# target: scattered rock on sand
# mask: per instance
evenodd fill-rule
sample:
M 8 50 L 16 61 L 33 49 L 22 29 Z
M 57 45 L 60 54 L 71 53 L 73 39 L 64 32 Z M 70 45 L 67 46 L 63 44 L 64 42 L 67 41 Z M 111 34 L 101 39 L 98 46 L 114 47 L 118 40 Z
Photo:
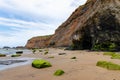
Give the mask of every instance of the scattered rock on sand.
M 22 55 L 20 54 L 15 54 L 11 55 L 11 57 L 18 57 Z
M 67 53 L 58 53 L 58 55 L 65 55 Z
M 37 59 L 32 62 L 32 66 L 36 68 L 40 68 L 51 67 L 52 66 L 51 63 L 45 60 L 41 59 Z
M 71 59 L 76 59 L 76 57 L 72 57 Z
M 57 71 L 53 74 L 56 76 L 60 76 L 64 74 L 65 72 L 63 70 L 59 69 L 60 70 L 55 70 Z
M 16 54 L 23 54 L 23 51 L 17 51 Z
M 5 57 L 6 55 L 5 54 L 1 54 L 0 52 L 0 57 Z

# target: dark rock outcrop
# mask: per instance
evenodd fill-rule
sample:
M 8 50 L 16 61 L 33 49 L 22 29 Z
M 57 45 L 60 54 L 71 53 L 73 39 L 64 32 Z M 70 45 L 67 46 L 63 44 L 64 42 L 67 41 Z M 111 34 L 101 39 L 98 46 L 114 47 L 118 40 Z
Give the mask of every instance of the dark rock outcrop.
M 58 28 L 55 32 L 55 34 L 48 39 L 46 40 L 48 44 L 47 46 L 51 44 L 53 44 L 52 46 L 56 47 L 63 46 L 72 46 L 73 49 L 92 49 L 109 50 L 119 50 L 120 48 L 120 0 L 88 0 L 85 5 L 83 5 L 76 9 L 68 19 L 60 26 Z M 39 45 L 40 47 L 40 44 L 36 44 Z M 43 44 L 45 45 L 44 42 Z
M 88 10 L 82 15 L 86 16 L 85 15 L 87 12 L 86 18 L 85 16 L 86 19 L 85 20 L 81 19 L 82 20 L 85 22 L 81 23 L 78 25 L 79 27 L 74 33 L 72 36 L 73 39 L 72 39 L 74 46 L 75 49 L 91 49 L 108 50 L 119 50 L 120 48 L 120 0 L 92 0 L 86 4 L 89 4 L 89 7 L 90 7 L 91 4 L 91 8 L 86 9 Z M 86 6 L 85 8 L 87 8 Z

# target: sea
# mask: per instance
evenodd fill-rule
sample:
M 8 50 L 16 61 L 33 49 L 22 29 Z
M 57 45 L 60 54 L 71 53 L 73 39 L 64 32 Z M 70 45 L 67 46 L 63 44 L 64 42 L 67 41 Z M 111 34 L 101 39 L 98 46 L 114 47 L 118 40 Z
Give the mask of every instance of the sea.
M 0 54 L 6 54 L 7 55 L 14 54 L 18 51 L 23 51 L 23 53 L 31 53 L 31 50 L 27 49 L 0 49 Z
M 14 61 L 18 60 L 16 61 L 27 60 L 24 62 L 16 63 L 8 65 L 6 65 L 0 64 L 0 71 L 12 68 L 19 66 L 26 65 L 26 64 L 30 64 L 32 61 L 33 59 L 34 61 L 34 58 L 22 57 L 23 58 L 19 57 L 15 57 L 11 58 L 13 57 L 7 59 L 5 58 L 0 57 L 0 63 L 5 62 L 5 63 L 9 63 L 11 60 Z M 18 51 L 23 51 L 23 54 L 28 54 L 32 53 L 32 51 L 27 49 L 0 49 L 0 54 L 7 54 L 5 55 L 9 56 L 16 53 Z M 10 62 L 12 63 L 14 62 Z

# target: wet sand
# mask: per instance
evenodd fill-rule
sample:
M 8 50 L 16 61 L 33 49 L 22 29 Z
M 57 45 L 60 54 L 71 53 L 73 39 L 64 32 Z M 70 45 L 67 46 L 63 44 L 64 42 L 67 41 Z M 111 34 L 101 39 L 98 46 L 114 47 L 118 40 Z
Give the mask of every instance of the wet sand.
M 80 51 L 69 51 L 65 50 L 65 51 L 61 49 L 55 49 L 51 48 L 50 50 L 49 48 L 49 53 L 46 55 L 44 55 L 44 52 L 46 51 L 41 52 L 37 52 L 34 54 L 23 54 L 20 58 L 28 57 L 29 58 L 37 58 L 37 59 L 41 58 L 50 61 L 52 65 L 52 67 L 40 69 L 33 68 L 31 65 L 31 64 L 24 65 L 17 67 L 11 68 L 1 71 L 0 72 L 0 80 L 120 80 L 120 71 L 110 70 L 109 70 L 99 67 L 96 66 L 97 61 L 101 60 L 110 61 L 115 63 L 120 64 L 120 60 L 114 59 L 110 59 L 110 56 L 105 56 L 101 54 L 104 52 L 98 52 Z M 61 76 L 54 76 L 53 74 L 57 69 L 61 69 L 65 71 L 65 74 Z M 60 53 L 67 53 L 64 55 L 57 55 Z M 76 57 L 76 59 L 69 59 L 72 57 Z M 54 56 L 54 58 L 49 58 L 47 57 L 52 57 L 50 56 Z M 6 59 L 10 59 L 10 57 L 6 57 Z

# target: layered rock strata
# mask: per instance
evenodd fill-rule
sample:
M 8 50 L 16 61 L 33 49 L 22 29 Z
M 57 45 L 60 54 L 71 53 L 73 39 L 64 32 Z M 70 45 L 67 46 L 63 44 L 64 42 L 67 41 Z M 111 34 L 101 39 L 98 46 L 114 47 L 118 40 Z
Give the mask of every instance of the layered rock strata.
M 110 48 L 112 49 L 113 47 L 118 50 L 119 48 L 120 50 L 120 0 L 88 0 L 85 5 L 83 5 L 77 8 L 67 20 L 61 25 L 56 29 L 55 34 L 46 40 L 42 43 L 40 42 L 39 44 L 40 39 L 36 40 L 32 40 L 36 43 L 35 44 L 31 46 L 35 47 L 36 45 L 40 46 L 42 45 L 46 46 L 51 46 L 49 45 L 56 47 L 62 46 L 63 47 L 70 46 L 72 45 L 74 49 L 87 49 L 106 48 Z M 47 42 L 47 45 L 46 44 Z

